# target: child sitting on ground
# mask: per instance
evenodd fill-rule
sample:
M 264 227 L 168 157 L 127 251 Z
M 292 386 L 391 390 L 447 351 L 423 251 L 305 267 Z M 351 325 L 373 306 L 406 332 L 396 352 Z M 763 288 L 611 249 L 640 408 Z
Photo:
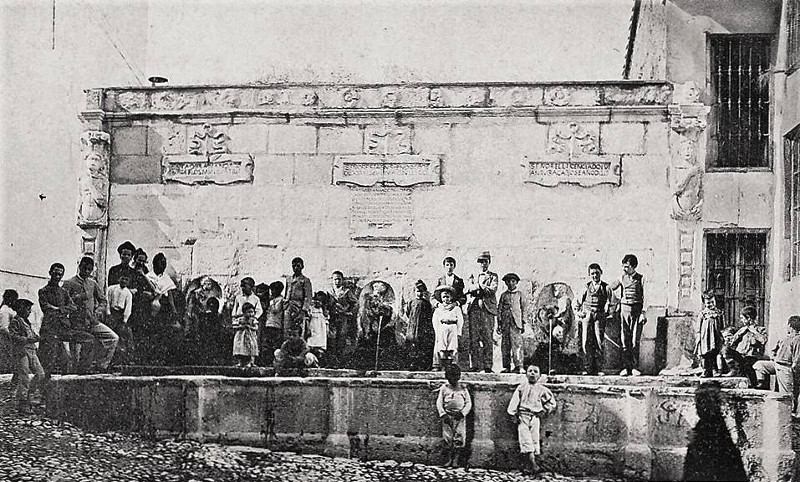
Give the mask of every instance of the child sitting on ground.
M 507 413 L 513 417 L 513 421 L 518 425 L 518 437 L 521 454 L 528 454 L 528 467 L 524 469 L 522 473 L 533 474 L 539 470 L 535 457 L 541 454 L 540 431 L 540 419 L 544 414 L 553 412 L 556 407 L 556 401 L 551 391 L 540 383 L 541 377 L 539 366 L 531 365 L 526 368 L 526 378 L 515 390 L 507 409 Z
M 326 293 L 322 291 L 317 291 L 312 298 L 312 306 L 310 312 L 310 316 L 307 321 L 308 326 L 305 331 L 308 337 L 306 341 L 310 352 L 318 359 L 320 366 L 326 367 L 326 354 L 328 343 L 328 314 L 326 306 L 328 298 Z
M 466 432 L 466 417 L 472 409 L 472 403 L 470 395 L 466 387 L 460 383 L 461 371 L 459 365 L 451 364 L 446 367 L 445 375 L 448 382 L 439 387 L 436 405 L 439 416 L 442 422 L 442 432 L 448 459 L 444 467 L 451 467 L 458 466 L 458 460 L 465 444 Z
M 444 356 L 452 354 L 451 363 L 456 363 L 458 354 L 458 337 L 461 336 L 464 322 L 461 308 L 455 301 L 455 290 L 449 286 L 440 286 L 436 290 L 440 297 L 441 302 L 436 308 L 434 312 L 432 321 L 435 335 L 435 343 L 433 359 L 433 366 L 434 370 L 441 370 L 443 365 L 442 360 Z
M 318 366 L 318 361 L 314 354 L 310 352 L 306 343 L 302 338 L 302 328 L 299 326 L 292 326 L 289 331 L 289 338 L 282 344 L 281 348 L 275 351 L 274 358 L 275 376 L 282 376 L 287 375 L 290 371 Z
M 242 307 L 242 316 L 233 319 L 233 325 L 235 332 L 233 347 L 233 354 L 238 360 L 239 367 L 253 367 L 255 358 L 259 354 L 258 343 L 258 322 L 255 315 L 256 310 L 254 305 L 246 301 Z
M 30 395 L 33 390 L 40 387 L 44 374 L 44 370 L 38 359 L 36 343 L 41 339 L 34 331 L 28 318 L 31 312 L 32 302 L 26 299 L 17 299 L 11 308 L 16 312 L 16 316 L 11 319 L 8 330 L 12 346 L 12 354 L 15 360 L 17 380 L 16 393 L 17 406 L 20 414 L 30 414 Z M 34 375 L 33 382 L 29 377 L 32 373 Z

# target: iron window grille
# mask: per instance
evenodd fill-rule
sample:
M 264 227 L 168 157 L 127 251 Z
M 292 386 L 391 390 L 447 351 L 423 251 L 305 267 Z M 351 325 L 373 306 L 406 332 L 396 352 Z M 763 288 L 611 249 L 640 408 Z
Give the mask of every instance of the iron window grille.
M 800 126 L 784 138 L 784 154 L 786 183 L 785 188 L 786 220 L 786 232 L 790 240 L 791 249 L 790 262 L 790 277 L 800 276 Z
M 732 230 L 706 233 L 706 289 L 715 295 L 719 308 L 723 310 L 725 326 L 736 326 L 742 307 L 750 305 L 756 307 L 759 320 L 765 320 L 766 255 L 767 233 L 763 231 Z
M 770 90 L 769 86 L 770 48 L 771 39 L 770 35 L 750 34 L 709 35 L 711 96 L 711 125 L 709 141 L 709 168 L 758 168 L 769 167 L 769 140 Z
M 800 0 L 788 0 L 787 5 L 787 68 L 789 72 L 795 71 L 800 65 Z

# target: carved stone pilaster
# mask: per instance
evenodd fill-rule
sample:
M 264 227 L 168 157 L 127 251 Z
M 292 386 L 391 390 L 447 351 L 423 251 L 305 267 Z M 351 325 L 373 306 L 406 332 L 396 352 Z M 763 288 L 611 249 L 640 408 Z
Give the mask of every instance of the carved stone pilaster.
M 109 169 L 110 151 L 110 134 L 100 131 L 86 131 L 81 137 L 81 156 L 82 162 L 79 183 L 80 192 L 77 221 L 78 226 L 82 228 L 105 228 L 108 224 Z
M 670 138 L 671 164 L 671 172 L 670 179 L 672 199 L 672 218 L 678 220 L 697 220 L 701 217 L 703 200 L 702 178 L 704 173 L 704 156 L 699 152 L 700 138 L 707 125 L 705 120 L 710 108 L 702 104 L 672 104 L 668 107 L 672 132 Z
M 108 222 L 110 143 L 110 135 L 106 132 L 95 130 L 84 131 L 81 137 L 81 167 L 79 179 L 79 192 L 77 212 L 77 225 L 82 229 L 80 250 L 83 255 L 92 257 L 95 261 L 97 268 L 97 278 L 100 283 L 104 283 L 105 263 L 104 257 L 105 251 L 106 234 Z
M 671 162 L 670 171 L 670 183 L 672 202 L 671 217 L 677 221 L 677 257 L 678 307 L 682 312 L 687 309 L 693 294 L 695 275 L 695 236 L 698 220 L 702 217 L 703 197 L 703 180 L 705 160 L 704 144 L 702 135 L 707 125 L 706 119 L 710 108 L 699 102 L 700 93 L 694 84 L 690 84 L 676 87 L 676 100 L 681 103 L 670 104 L 668 108 L 671 128 L 670 143 Z

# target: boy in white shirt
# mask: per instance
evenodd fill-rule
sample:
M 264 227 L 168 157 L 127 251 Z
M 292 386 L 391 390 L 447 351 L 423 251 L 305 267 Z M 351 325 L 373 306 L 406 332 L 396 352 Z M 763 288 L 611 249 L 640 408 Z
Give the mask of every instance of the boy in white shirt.
M 109 285 L 107 289 L 107 304 L 108 326 L 119 336 L 119 340 L 115 354 L 116 364 L 123 364 L 129 361 L 129 357 L 133 350 L 133 337 L 132 332 L 128 324 L 128 320 L 131 314 L 133 301 L 133 295 L 128 286 L 130 278 L 126 271 L 119 276 L 118 284 Z
M 546 414 L 553 412 L 556 408 L 556 401 L 551 391 L 539 382 L 541 377 L 539 366 L 529 365 L 526 371 L 526 379 L 517 387 L 507 408 L 507 412 L 518 426 L 518 437 L 521 453 L 528 455 L 529 466 L 522 473 L 533 474 L 538 472 L 539 468 L 534 458 L 541 453 L 540 434 L 540 418 Z
M 236 296 L 232 310 L 232 317 L 235 319 L 243 316 L 242 308 L 245 303 L 249 303 L 255 307 L 255 317 L 260 318 L 263 312 L 263 309 L 259 297 L 254 292 L 255 282 L 253 278 L 249 277 L 246 277 L 241 280 L 240 286 L 242 291 L 242 294 Z

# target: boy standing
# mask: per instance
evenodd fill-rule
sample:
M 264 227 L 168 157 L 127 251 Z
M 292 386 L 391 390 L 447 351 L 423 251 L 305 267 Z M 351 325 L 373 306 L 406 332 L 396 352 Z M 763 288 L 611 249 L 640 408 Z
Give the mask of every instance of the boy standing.
M 639 367 L 639 355 L 641 332 L 641 327 L 647 322 L 643 310 L 644 303 L 643 276 L 635 271 L 639 263 L 637 257 L 632 254 L 626 254 L 622 260 L 623 275 L 620 279 L 613 282 L 609 285 L 610 291 L 621 290 L 620 305 L 623 369 L 619 376 L 640 375 Z
M 607 313 L 611 312 L 612 306 L 613 293 L 608 284 L 601 280 L 602 270 L 599 264 L 593 263 L 588 266 L 589 281 L 582 295 L 575 302 L 575 309 L 580 315 L 582 327 L 581 333 L 582 349 L 584 357 L 584 369 L 583 374 L 596 375 L 602 375 L 603 359 L 603 342 L 607 317 Z
M 255 282 L 252 277 L 246 277 L 241 280 L 240 286 L 242 294 L 235 297 L 234 303 L 232 309 L 232 318 L 234 319 L 244 316 L 243 310 L 243 306 L 247 303 L 251 304 L 254 308 L 256 318 L 260 318 L 263 313 L 263 309 L 261 305 L 260 299 L 254 292 Z
M 433 311 L 428 298 L 429 293 L 425 284 L 421 279 L 415 283 L 415 298 L 407 304 L 405 314 L 408 321 L 404 335 L 409 354 L 410 370 L 430 370 L 435 340 L 435 335 L 432 322 Z
M 499 305 L 499 322 L 498 331 L 501 336 L 501 346 L 503 369 L 504 373 L 515 372 L 523 373 L 523 344 L 522 335 L 524 331 L 524 325 L 523 314 L 525 310 L 522 294 L 516 289 L 520 278 L 516 273 L 508 273 L 501 279 L 506 283 L 507 290 L 501 294 Z
M 452 257 L 449 256 L 444 258 L 443 263 L 445 270 L 445 274 L 438 279 L 436 287 L 443 286 L 449 286 L 453 288 L 455 293 L 454 300 L 459 306 L 465 306 L 466 304 L 465 285 L 463 279 L 454 274 L 454 270 L 456 266 L 456 260 Z M 436 305 L 442 301 L 434 296 L 433 304 Z
M 552 413 L 556 407 L 556 401 L 551 391 L 540 383 L 541 376 L 539 367 L 531 364 L 526 371 L 526 378 L 515 390 L 507 409 L 507 413 L 511 416 L 518 427 L 518 437 L 521 453 L 528 455 L 528 466 L 522 473 L 533 474 L 538 472 L 539 468 L 534 457 L 541 454 L 540 431 L 540 418 L 546 413 Z
M 481 271 L 476 275 L 471 275 L 466 290 L 470 297 L 467 313 L 467 319 L 463 333 L 465 343 L 460 343 L 463 355 L 460 360 L 461 367 L 469 366 L 471 370 L 492 373 L 495 324 L 495 318 L 497 314 L 497 300 L 496 295 L 499 279 L 496 273 L 489 271 L 491 256 L 489 251 L 485 251 L 476 259 Z
M 119 336 L 119 341 L 116 352 L 118 364 L 124 364 L 128 362 L 133 348 L 133 339 L 132 332 L 128 325 L 128 321 L 131 316 L 133 295 L 128 288 L 130 274 L 126 272 L 121 274 L 118 279 L 118 284 L 109 285 L 107 291 L 107 313 L 109 326 Z
M 472 409 L 472 403 L 470 395 L 466 387 L 460 383 L 461 370 L 458 365 L 448 365 L 445 375 L 448 381 L 439 388 L 436 404 L 437 410 L 442 423 L 442 432 L 448 457 L 445 467 L 452 467 L 457 466 L 461 451 L 465 445 L 466 431 L 466 417 Z
M 336 354 L 335 366 L 341 368 L 350 365 L 350 358 L 355 347 L 357 335 L 356 319 L 358 311 L 358 297 L 352 288 L 345 285 L 343 272 L 337 270 L 332 273 L 331 278 L 332 285 L 328 293 L 330 324 L 335 334 L 335 342 L 333 348 Z
M 261 335 L 261 349 L 263 360 L 266 366 L 271 365 L 274 359 L 274 352 L 282 345 L 284 338 L 283 313 L 284 311 L 284 300 L 282 295 L 284 288 L 284 284 L 280 281 L 275 281 L 269 285 L 270 297 L 269 303 L 266 311 L 264 325 L 264 331 Z
M 293 274 L 289 280 L 286 288 L 284 320 L 284 329 L 289 330 L 294 327 L 298 327 L 303 330 L 310 315 L 311 306 L 313 294 L 312 285 L 310 279 L 303 275 L 304 261 L 298 257 L 294 257 L 291 263 Z
M 18 411 L 22 414 L 30 414 L 30 400 L 31 384 L 34 389 L 39 387 L 44 376 L 44 371 L 38 359 L 36 344 L 40 338 L 34 331 L 28 319 L 33 303 L 26 299 L 18 299 L 14 304 L 14 310 L 17 314 L 11 321 L 9 325 L 9 335 L 13 348 L 12 352 L 15 362 L 17 379 L 16 394 Z M 31 374 L 35 375 L 32 382 L 29 378 Z

